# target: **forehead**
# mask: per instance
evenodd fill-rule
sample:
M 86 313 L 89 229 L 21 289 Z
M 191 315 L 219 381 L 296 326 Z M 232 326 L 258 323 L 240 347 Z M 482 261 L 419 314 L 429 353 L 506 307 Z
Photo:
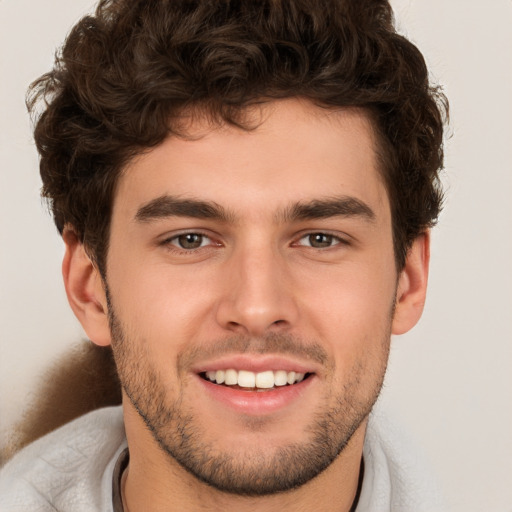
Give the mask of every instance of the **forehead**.
M 248 113 L 252 129 L 244 129 L 224 124 L 214 124 L 205 118 L 193 117 L 187 127 L 187 137 L 170 136 L 162 144 L 134 158 L 123 171 L 119 181 L 114 202 L 114 217 L 119 213 L 133 216 L 142 205 L 164 195 L 214 202 L 221 205 L 237 216 L 255 217 L 276 214 L 276 210 L 288 208 L 291 203 L 323 199 L 332 196 L 349 196 L 371 204 L 373 209 L 389 209 L 385 188 L 378 169 L 375 147 L 375 137 L 371 122 L 364 112 L 354 109 L 325 109 L 302 100 L 292 99 L 271 102 Z

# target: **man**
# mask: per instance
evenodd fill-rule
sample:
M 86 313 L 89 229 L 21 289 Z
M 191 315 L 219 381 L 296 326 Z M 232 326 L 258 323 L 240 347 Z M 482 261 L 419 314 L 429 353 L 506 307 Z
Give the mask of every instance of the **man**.
M 443 96 L 430 84 L 420 51 L 393 30 L 390 6 L 384 1 L 163 1 L 101 1 L 94 17 L 85 17 L 72 30 L 53 71 L 32 85 L 31 108 L 48 103 L 35 126 L 35 138 L 40 153 L 43 188 L 67 248 L 62 269 L 69 302 L 91 341 L 100 346 L 111 345 L 123 392 L 122 412 L 117 408 L 102 409 L 85 416 L 27 447 L 4 468 L 0 477 L 1 510 L 265 510 L 402 511 L 441 510 L 427 479 L 378 417 L 368 422 L 385 374 L 391 335 L 406 332 L 419 320 L 425 299 L 429 257 L 429 231 L 441 208 L 438 172 L 442 165 Z

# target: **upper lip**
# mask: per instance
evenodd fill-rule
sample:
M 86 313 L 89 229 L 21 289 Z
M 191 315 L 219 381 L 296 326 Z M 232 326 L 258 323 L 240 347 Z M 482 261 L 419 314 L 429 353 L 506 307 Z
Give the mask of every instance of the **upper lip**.
M 228 355 L 194 365 L 192 371 L 199 374 L 209 371 L 224 370 L 232 369 L 250 371 L 256 373 L 271 370 L 275 371 L 282 370 L 289 372 L 293 371 L 301 373 L 317 373 L 317 364 L 310 362 L 296 360 L 292 357 L 277 355 L 243 354 L 237 355 Z

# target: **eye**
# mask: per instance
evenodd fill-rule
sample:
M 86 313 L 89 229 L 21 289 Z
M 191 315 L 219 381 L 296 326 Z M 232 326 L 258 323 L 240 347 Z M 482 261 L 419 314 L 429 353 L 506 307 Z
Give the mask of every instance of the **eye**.
M 212 241 L 208 236 L 198 233 L 185 233 L 169 239 L 167 243 L 184 250 L 192 250 L 211 245 Z
M 315 233 L 311 233 L 300 238 L 298 242 L 298 245 L 320 249 L 332 247 L 341 243 L 343 243 L 343 240 L 336 236 L 326 233 L 319 232 Z

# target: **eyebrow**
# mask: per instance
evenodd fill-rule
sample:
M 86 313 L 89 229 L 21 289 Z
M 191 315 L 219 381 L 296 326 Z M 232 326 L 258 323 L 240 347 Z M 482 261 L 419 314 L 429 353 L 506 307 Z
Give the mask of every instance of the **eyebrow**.
M 342 196 L 318 200 L 314 200 L 307 202 L 299 202 L 284 210 L 280 216 L 285 222 L 291 222 L 301 220 L 308 220 L 321 219 L 340 216 L 347 217 L 359 217 L 371 222 L 375 221 L 376 216 L 373 210 L 365 203 L 359 199 L 351 196 Z
M 220 205 L 214 202 L 191 199 L 184 199 L 174 196 L 164 195 L 150 201 L 139 208 L 135 216 L 135 220 L 143 223 L 170 217 L 185 217 L 215 220 L 230 223 L 235 223 L 235 215 Z M 296 202 L 276 215 L 276 221 L 287 222 L 320 219 L 343 216 L 344 217 L 360 217 L 371 222 L 375 221 L 375 213 L 367 204 L 356 198 L 348 196 L 314 200 L 306 202 Z
M 234 216 L 221 206 L 214 202 L 209 202 L 192 199 L 182 199 L 174 196 L 164 195 L 150 201 L 139 208 L 135 216 L 135 220 L 139 222 L 149 222 L 153 220 L 161 219 L 175 216 L 217 220 L 226 222 L 233 221 Z

